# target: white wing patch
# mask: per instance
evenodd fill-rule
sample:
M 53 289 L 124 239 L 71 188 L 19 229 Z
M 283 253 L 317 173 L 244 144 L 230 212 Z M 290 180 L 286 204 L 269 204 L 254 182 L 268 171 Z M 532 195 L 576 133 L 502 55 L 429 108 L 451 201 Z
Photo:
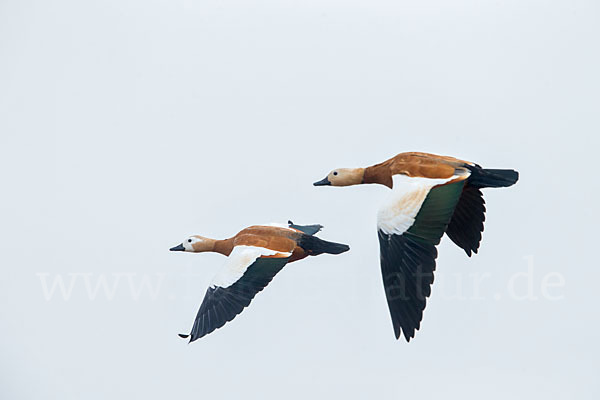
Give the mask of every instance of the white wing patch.
M 213 279 L 210 286 L 213 287 L 220 286 L 218 287 L 226 288 L 232 285 L 242 277 L 250 265 L 252 265 L 260 256 L 268 256 L 281 255 L 281 257 L 287 257 L 291 256 L 291 253 L 281 252 L 261 247 L 240 245 L 235 247 L 229 256 L 225 264 Z
M 398 174 L 393 176 L 393 188 L 392 193 L 388 199 L 383 203 L 378 212 L 378 229 L 387 234 L 394 234 L 401 235 L 413 225 L 415 218 L 432 187 L 439 185 L 460 177 L 464 177 L 465 173 L 445 179 L 433 179 L 418 177 L 410 177 Z

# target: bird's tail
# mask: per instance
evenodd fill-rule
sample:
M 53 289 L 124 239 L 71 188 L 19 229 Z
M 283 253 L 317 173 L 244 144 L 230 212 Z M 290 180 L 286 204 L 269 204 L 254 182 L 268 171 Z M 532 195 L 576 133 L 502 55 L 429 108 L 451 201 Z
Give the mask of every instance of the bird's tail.
M 297 244 L 302 248 L 307 251 L 312 255 L 317 255 L 325 253 L 330 254 L 339 254 L 347 251 L 350 249 L 348 245 L 323 240 L 315 236 L 307 235 L 302 235 Z
M 491 188 L 507 187 L 511 186 L 517 182 L 519 178 L 519 174 L 517 171 L 510 169 L 484 169 L 478 166 L 466 166 L 472 172 L 468 180 L 469 185 L 478 188 L 492 187 Z

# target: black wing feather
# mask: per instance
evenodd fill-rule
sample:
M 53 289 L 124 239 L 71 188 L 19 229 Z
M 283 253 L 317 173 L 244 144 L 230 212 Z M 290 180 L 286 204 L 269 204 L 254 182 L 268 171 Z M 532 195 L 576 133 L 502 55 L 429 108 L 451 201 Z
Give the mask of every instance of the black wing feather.
M 416 216 L 413 225 L 401 235 L 393 234 L 388 234 L 380 230 L 379 235 L 382 274 L 385 291 L 396 338 L 402 333 L 407 341 L 414 337 L 415 331 L 419 329 L 426 303 L 426 299 L 431 293 L 431 286 L 434 280 L 434 273 L 436 266 L 437 251 L 436 247 L 448 225 L 462 191 L 464 183 L 461 181 L 433 188 L 429 193 Z
M 447 228 L 446 233 L 453 242 L 464 250 L 470 258 L 472 252 L 477 254 L 484 228 L 485 214 L 486 208 L 482 193 L 480 189 L 467 184 L 464 188 L 451 220 Z
M 384 286 L 396 337 L 399 338 L 401 330 L 407 341 L 414 337 L 415 331 L 419 329 L 426 303 L 426 299 L 431 293 L 430 287 L 434 280 L 433 273 L 435 269 L 435 260 L 437 256 L 437 251 L 434 245 L 407 232 L 403 235 L 388 235 L 379 230 L 382 275 Z
M 287 264 L 289 257 L 284 258 L 270 257 L 261 257 L 249 266 L 241 278 L 230 286 L 225 288 L 217 286 L 209 287 L 195 319 L 190 335 L 179 335 L 185 338 L 190 337 L 190 343 L 212 332 L 232 320 L 248 306 L 256 294 L 264 289 L 278 272 Z
M 308 235 L 314 235 L 320 231 L 323 227 L 323 226 L 319 224 L 309 225 L 298 225 L 294 224 L 290 219 L 288 222 L 288 226 L 294 229 L 296 229 Z

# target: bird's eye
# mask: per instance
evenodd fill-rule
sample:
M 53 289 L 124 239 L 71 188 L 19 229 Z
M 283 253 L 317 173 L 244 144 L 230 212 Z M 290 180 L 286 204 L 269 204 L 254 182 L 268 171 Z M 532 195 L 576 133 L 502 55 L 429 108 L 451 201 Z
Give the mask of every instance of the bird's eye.
M 191 243 L 192 241 L 192 239 L 188 239 L 188 243 Z
M 338 173 L 339 172 L 335 171 L 333 173 L 334 176 L 338 175 Z

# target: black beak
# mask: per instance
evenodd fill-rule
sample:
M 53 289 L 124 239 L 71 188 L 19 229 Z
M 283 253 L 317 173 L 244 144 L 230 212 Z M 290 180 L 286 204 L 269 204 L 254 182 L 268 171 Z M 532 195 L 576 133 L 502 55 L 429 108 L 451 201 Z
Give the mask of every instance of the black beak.
M 185 249 L 183 245 L 184 244 L 180 244 L 174 247 L 170 248 L 170 251 L 185 251 Z
M 331 183 L 326 176 L 325 178 L 319 181 L 313 183 L 314 186 L 326 186 L 331 185 Z

